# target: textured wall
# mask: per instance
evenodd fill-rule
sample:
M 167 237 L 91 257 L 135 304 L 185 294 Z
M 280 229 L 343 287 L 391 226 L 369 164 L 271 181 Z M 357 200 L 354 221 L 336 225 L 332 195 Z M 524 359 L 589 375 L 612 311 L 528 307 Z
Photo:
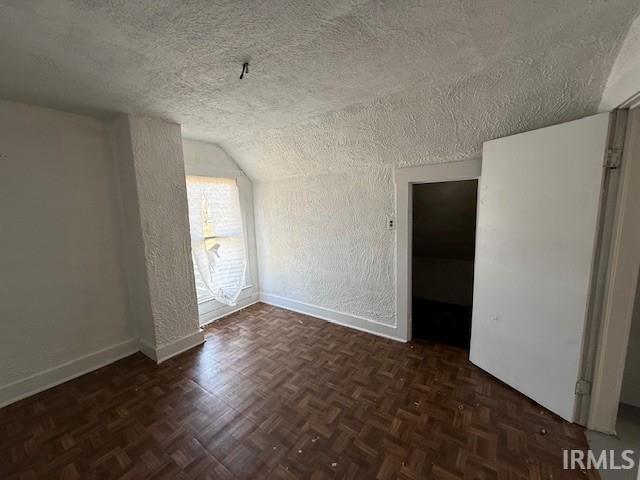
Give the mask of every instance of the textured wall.
M 609 69 L 622 39 L 638 7 L 629 3 L 554 4 L 512 3 L 495 8 L 476 9 L 465 1 L 457 19 L 443 21 L 442 43 L 412 45 L 397 56 L 406 62 L 401 67 L 385 57 L 413 21 L 402 16 L 412 11 L 418 24 L 427 16 L 415 5 L 407 9 L 399 3 L 395 19 L 385 17 L 395 9 L 389 3 L 369 15 L 350 12 L 364 25 L 377 24 L 376 34 L 382 38 L 389 34 L 390 47 L 381 47 L 380 57 L 388 61 L 378 69 L 381 80 L 373 73 L 352 77 L 351 84 L 341 72 L 334 77 L 346 81 L 344 88 L 368 88 L 377 92 L 375 100 L 351 102 L 329 112 L 321 112 L 283 124 L 272 123 L 248 139 L 241 132 L 221 143 L 257 182 L 256 189 L 257 231 L 262 291 L 363 317 L 393 323 L 393 256 L 394 236 L 384 228 L 384 215 L 393 213 L 391 168 L 462 160 L 479 157 L 483 141 L 574 119 L 596 112 Z M 393 87 L 386 90 L 369 82 L 381 81 L 390 70 L 397 76 Z M 384 30 L 396 22 L 402 24 L 401 33 Z M 429 13 L 432 19 L 445 14 L 441 9 Z M 608 23 L 624 10 L 628 13 L 613 23 Z M 419 43 L 426 39 L 417 34 L 413 41 Z M 386 172 L 387 181 L 380 181 L 380 172 Z M 366 68 L 354 59 L 355 69 Z M 418 65 L 421 72 L 406 73 Z M 449 55 L 448 61 L 432 56 Z M 371 289 L 371 278 L 379 279 Z M 429 24 L 428 32 L 439 28 Z M 336 35 L 344 23 L 338 22 Z
M 160 347 L 197 332 L 199 328 L 189 233 L 187 202 L 181 131 L 180 126 L 157 118 L 142 116 L 129 116 L 130 134 L 143 242 L 155 335 L 155 346 Z
M 105 126 L 91 118 L 7 102 L 0 102 L 0 211 L 2 238 L 0 253 L 0 386 L 110 347 L 135 337 L 127 322 L 127 305 L 118 235 L 119 230 L 113 168 Z
M 256 205 L 265 220 L 258 225 L 263 289 L 373 318 L 390 318 L 393 233 L 384 229 L 384 214 L 392 212 L 392 167 L 454 161 L 479 156 L 483 141 L 581 117 L 596 112 L 609 71 L 624 35 L 640 8 L 637 0 L 552 0 L 428 1 L 329 0 L 253 2 L 142 0 L 136 2 L 72 0 L 21 1 L 9 0 L 0 3 L 0 62 L 12 66 L 0 75 L 0 96 L 99 115 L 117 111 L 149 113 L 182 124 L 187 136 L 219 143 L 257 184 Z M 247 56 L 252 66 L 246 79 L 239 81 L 239 68 Z M 285 245 L 295 262 L 284 257 Z
M 129 318 L 132 326 L 139 338 L 150 345 L 155 345 L 155 333 L 151 305 L 140 214 L 134 160 L 132 151 L 129 118 L 123 114 L 109 124 L 109 129 L 113 159 L 116 175 L 116 187 L 118 195 L 120 218 L 120 229 L 125 281 L 128 292 Z
M 255 301 L 256 297 L 259 291 L 257 257 L 254 215 L 253 185 L 251 181 L 232 159 L 218 145 L 189 139 L 183 139 L 183 151 L 186 175 L 236 178 L 238 185 L 248 259 L 246 276 L 248 287 L 240 294 L 237 304 L 241 305 L 245 302 Z M 215 299 L 198 306 L 201 324 L 205 324 L 218 317 L 231 311 L 235 308 L 220 304 Z
M 385 228 L 385 215 L 393 212 L 392 170 L 387 167 L 363 171 L 255 184 L 255 196 L 259 267 L 261 288 L 265 292 L 367 318 L 389 325 L 394 323 L 394 232 Z

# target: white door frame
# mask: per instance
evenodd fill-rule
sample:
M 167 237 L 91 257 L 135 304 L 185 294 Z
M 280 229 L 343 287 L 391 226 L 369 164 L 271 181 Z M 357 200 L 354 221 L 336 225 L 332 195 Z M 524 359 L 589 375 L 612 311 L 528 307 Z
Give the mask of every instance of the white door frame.
M 636 107 L 629 114 L 621 169 L 616 212 L 610 256 L 609 270 L 602 321 L 596 355 L 596 363 L 592 383 L 592 390 L 587 427 L 604 433 L 615 434 L 616 423 L 634 304 L 640 261 L 640 223 L 637 216 L 640 205 L 640 108 Z
M 481 158 L 456 162 L 395 169 L 394 176 L 395 180 L 396 214 L 396 309 L 398 337 L 405 341 L 410 341 L 412 336 L 411 298 L 412 294 L 412 213 L 413 184 L 419 184 L 479 179 L 481 172 Z

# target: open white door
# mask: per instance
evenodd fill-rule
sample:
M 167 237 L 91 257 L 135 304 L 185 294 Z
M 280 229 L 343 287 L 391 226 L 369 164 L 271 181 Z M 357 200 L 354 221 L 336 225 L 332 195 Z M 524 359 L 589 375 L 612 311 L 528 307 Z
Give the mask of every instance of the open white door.
M 567 123 L 484 143 L 481 178 L 479 190 L 474 298 L 470 359 L 475 364 L 565 419 L 573 422 L 576 400 L 575 389 L 580 369 L 583 340 L 589 300 L 604 172 L 603 164 L 607 148 L 610 115 L 605 113 Z

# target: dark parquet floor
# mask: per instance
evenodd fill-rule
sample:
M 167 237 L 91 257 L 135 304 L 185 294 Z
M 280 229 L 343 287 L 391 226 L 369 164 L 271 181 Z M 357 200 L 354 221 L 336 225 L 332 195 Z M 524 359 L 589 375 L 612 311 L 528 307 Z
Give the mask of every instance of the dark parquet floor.
M 530 479 L 597 478 L 596 472 L 562 471 L 562 448 L 587 448 L 582 429 L 556 417 L 472 365 L 464 350 L 437 344 L 401 344 L 259 303 L 210 326 L 205 344 L 157 366 L 140 353 L 0 410 L 0 479 L 260 479 L 312 479 L 337 478 L 370 479 Z

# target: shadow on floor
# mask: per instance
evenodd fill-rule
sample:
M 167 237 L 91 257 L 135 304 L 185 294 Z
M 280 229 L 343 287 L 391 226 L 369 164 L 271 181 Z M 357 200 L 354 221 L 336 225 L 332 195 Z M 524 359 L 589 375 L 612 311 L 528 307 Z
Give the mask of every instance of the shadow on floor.
M 415 341 L 425 340 L 442 343 L 463 348 L 468 350 L 470 345 L 471 327 L 471 316 L 472 308 L 468 306 L 458 305 L 413 297 L 412 323 L 412 336 Z

